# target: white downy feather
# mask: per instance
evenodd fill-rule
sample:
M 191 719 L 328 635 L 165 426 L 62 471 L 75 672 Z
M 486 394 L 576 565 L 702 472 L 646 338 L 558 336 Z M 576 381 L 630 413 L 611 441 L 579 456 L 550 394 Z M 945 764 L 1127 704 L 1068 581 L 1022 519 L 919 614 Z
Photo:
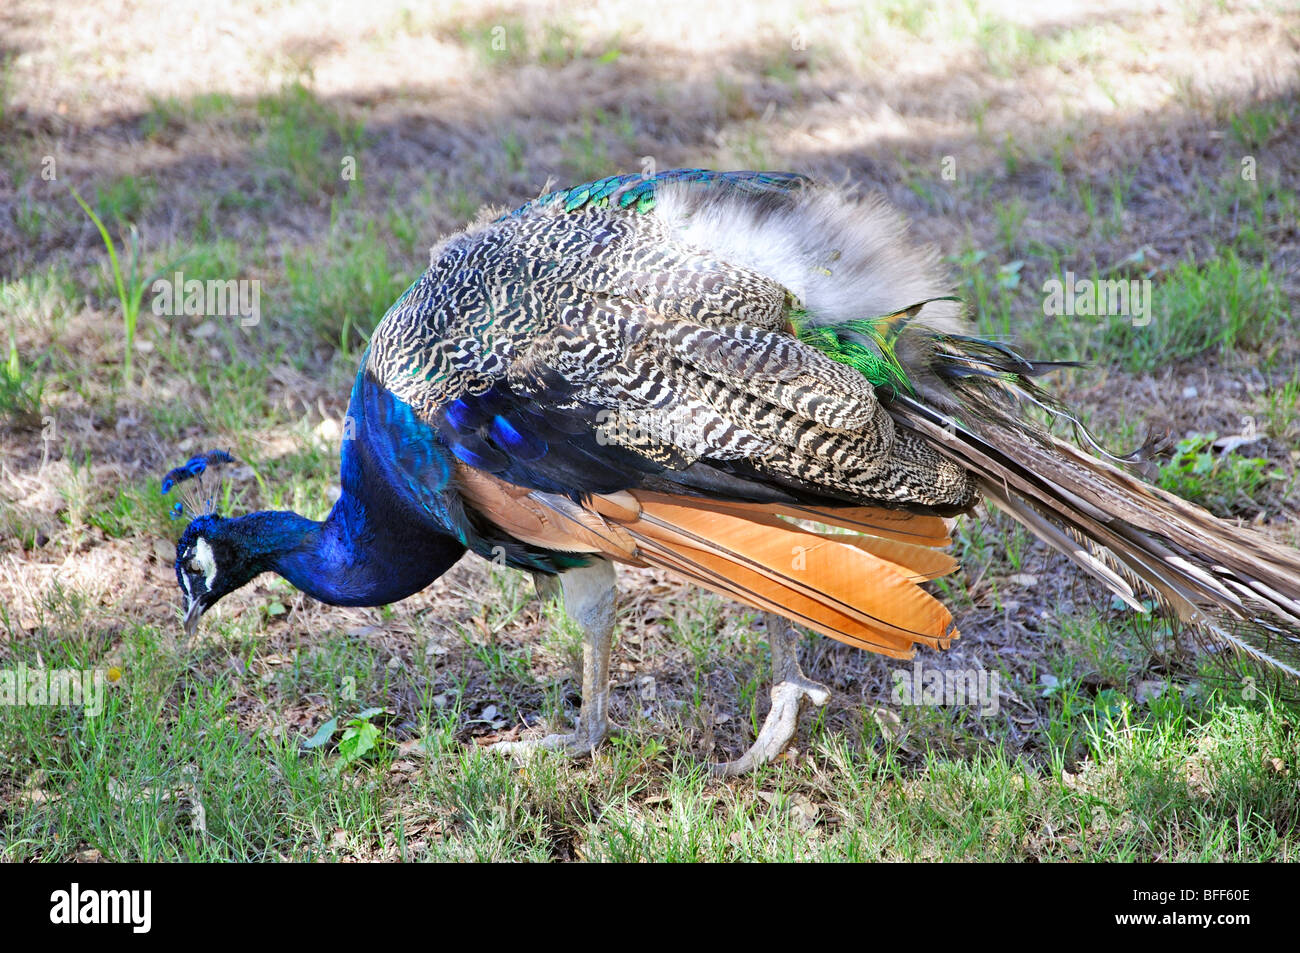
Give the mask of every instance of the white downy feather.
M 813 186 L 794 193 L 789 204 L 758 201 L 752 194 L 693 188 L 687 183 L 662 185 L 656 197 L 656 215 L 687 243 L 772 278 L 797 295 L 816 325 L 891 314 L 922 301 L 951 293 L 951 286 L 936 252 L 907 240 L 905 221 L 880 199 L 851 199 L 831 189 Z M 960 333 L 968 331 L 956 302 L 936 301 L 924 306 L 916 321 L 936 329 Z

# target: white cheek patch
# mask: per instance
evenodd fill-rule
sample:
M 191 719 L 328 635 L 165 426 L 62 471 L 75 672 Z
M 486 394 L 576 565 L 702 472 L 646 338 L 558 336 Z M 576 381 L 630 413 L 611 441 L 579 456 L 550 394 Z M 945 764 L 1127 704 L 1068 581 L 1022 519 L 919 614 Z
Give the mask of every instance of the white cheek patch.
M 204 574 L 206 588 L 210 591 L 217 572 L 217 567 L 213 551 L 209 543 L 204 538 L 200 538 L 196 541 L 194 559 L 198 563 Z

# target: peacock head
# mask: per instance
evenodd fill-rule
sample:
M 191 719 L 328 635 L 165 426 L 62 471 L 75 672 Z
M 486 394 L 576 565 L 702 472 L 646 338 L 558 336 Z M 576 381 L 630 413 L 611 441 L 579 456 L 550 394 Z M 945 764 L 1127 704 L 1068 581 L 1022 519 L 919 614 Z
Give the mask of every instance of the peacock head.
M 192 636 L 202 615 L 224 596 L 242 587 L 264 570 L 241 529 L 239 520 L 225 519 L 215 514 L 201 515 L 192 520 L 177 543 L 175 569 L 184 600 L 184 625 L 187 636 Z
M 254 551 L 253 537 L 240 519 L 224 519 L 215 510 L 221 483 L 217 474 L 221 468 L 235 461 L 227 452 L 218 450 L 192 458 L 183 465 L 168 472 L 162 480 L 161 491 L 165 495 L 179 485 L 183 498 L 172 507 L 173 519 L 188 514 L 193 517 L 177 543 L 175 570 L 184 601 L 184 626 L 188 637 L 192 636 L 202 615 L 225 595 L 243 586 L 265 569 Z

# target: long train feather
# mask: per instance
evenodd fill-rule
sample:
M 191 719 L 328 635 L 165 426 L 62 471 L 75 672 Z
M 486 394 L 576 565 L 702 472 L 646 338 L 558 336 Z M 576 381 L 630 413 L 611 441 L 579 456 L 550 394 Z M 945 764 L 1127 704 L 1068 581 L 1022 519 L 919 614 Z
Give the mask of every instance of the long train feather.
M 940 374 L 960 411 L 952 414 L 905 396 L 890 402 L 889 409 L 899 423 L 920 433 L 948 457 L 976 472 L 984 495 L 1135 608 L 1145 611 L 1139 594 L 1150 593 L 1211 642 L 1224 644 L 1261 665 L 1300 679 L 1300 555 L 1274 543 L 1256 531 L 1227 522 L 1186 501 L 1148 484 L 1036 427 L 1014 412 L 1016 396 L 1035 397 L 1033 385 L 1004 365 L 999 398 L 966 376 Z

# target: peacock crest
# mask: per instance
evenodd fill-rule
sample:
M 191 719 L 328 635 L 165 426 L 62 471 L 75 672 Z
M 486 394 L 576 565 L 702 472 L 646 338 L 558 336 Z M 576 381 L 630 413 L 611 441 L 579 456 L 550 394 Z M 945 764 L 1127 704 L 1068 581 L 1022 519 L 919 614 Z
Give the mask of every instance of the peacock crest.
M 187 517 L 192 520 L 202 516 L 217 516 L 217 507 L 222 495 L 228 468 L 236 462 L 228 452 L 217 449 L 192 457 L 183 464 L 168 471 L 162 478 L 160 488 L 161 495 L 166 496 L 175 488 L 180 497 L 171 508 L 170 513 L 172 520 Z

